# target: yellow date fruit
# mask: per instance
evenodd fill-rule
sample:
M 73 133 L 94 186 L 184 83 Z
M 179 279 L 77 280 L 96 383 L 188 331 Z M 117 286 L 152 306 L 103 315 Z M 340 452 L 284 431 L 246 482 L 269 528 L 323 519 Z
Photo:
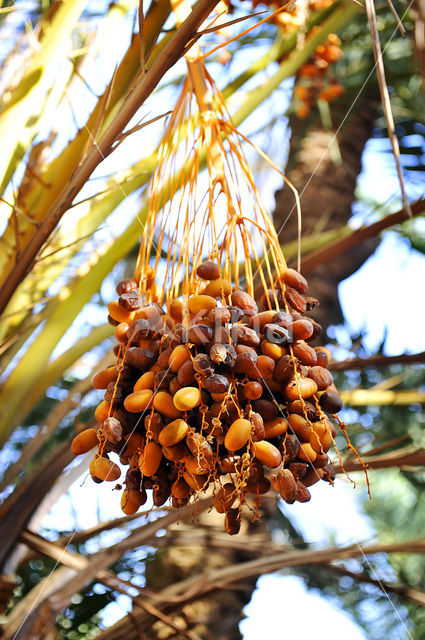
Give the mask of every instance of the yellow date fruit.
M 153 401 L 153 405 L 156 410 L 164 416 L 168 418 L 175 419 L 181 416 L 181 411 L 177 409 L 173 401 L 173 396 L 169 393 L 165 391 L 158 391 L 154 396 Z
M 121 473 L 119 466 L 107 458 L 99 456 L 95 456 L 90 463 L 90 474 L 95 477 L 103 481 L 116 481 L 120 477 Z
M 242 418 L 241 418 L 234 421 L 229 428 L 226 434 L 224 442 L 226 448 L 230 451 L 235 451 L 241 448 L 248 442 L 251 432 L 252 426 L 250 421 Z
M 129 324 L 134 320 L 135 315 L 135 311 L 129 311 L 123 308 L 117 301 L 113 301 L 107 305 L 110 316 L 115 320 L 120 323 L 125 322 Z
M 124 406 L 127 411 L 133 413 L 139 413 L 144 411 L 152 406 L 153 395 L 153 391 L 149 389 L 143 389 L 138 391 L 134 392 L 126 397 L 124 401 Z
M 264 422 L 265 435 L 265 439 L 271 439 L 277 437 L 286 433 L 288 426 L 287 420 L 283 417 L 278 417 L 272 420 Z
M 143 476 L 151 477 L 155 474 L 159 467 L 161 462 L 162 457 L 162 453 L 161 449 L 158 444 L 153 441 L 149 441 L 146 445 L 143 451 L 139 456 L 139 468 Z
M 201 392 L 198 388 L 194 387 L 185 387 L 181 389 L 174 395 L 173 400 L 175 408 L 180 411 L 187 411 L 192 409 L 200 404 L 201 400 Z
M 133 390 L 134 392 L 142 390 L 149 390 L 147 389 L 154 390 L 154 383 L 155 373 L 152 371 L 148 371 L 140 376 L 140 377 L 135 384 Z
M 90 428 L 92 429 L 87 429 L 81 432 L 73 438 L 71 445 L 71 450 L 74 455 L 80 455 L 86 453 L 92 449 L 92 448 L 97 447 L 99 443 L 96 429 Z
M 96 389 L 106 389 L 110 383 L 117 378 L 117 374 L 115 366 L 110 366 L 96 373 L 92 379 L 92 386 Z
M 256 442 L 252 444 L 254 456 L 261 462 L 265 465 L 270 468 L 275 468 L 279 466 L 282 461 L 282 457 L 280 451 L 274 445 L 264 439 L 263 441 Z
M 181 419 L 177 419 L 167 425 L 163 428 L 159 434 L 159 443 L 163 446 L 168 447 L 172 447 L 183 440 L 187 434 L 189 430 L 189 425 L 185 421 Z

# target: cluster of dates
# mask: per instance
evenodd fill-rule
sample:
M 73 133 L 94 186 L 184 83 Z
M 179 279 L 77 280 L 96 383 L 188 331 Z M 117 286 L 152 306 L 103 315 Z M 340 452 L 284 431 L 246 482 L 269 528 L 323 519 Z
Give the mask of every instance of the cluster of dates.
M 296 84 L 294 88 L 294 109 L 297 116 L 302 119 L 307 118 L 318 99 L 330 102 L 340 97 L 344 92 L 343 86 L 336 78 L 332 77 L 330 72 L 332 65 L 342 56 L 341 42 L 336 34 L 331 33 L 324 42 L 317 47 L 311 57 L 299 70 Z M 299 31 L 300 38 L 304 38 L 303 33 L 307 31 L 307 22 L 309 13 L 325 9 L 333 4 L 334 0 L 308 0 L 304 2 L 283 2 L 279 0 L 252 0 L 254 10 L 260 4 L 269 6 L 273 9 L 281 7 L 285 9 L 275 15 L 273 21 L 286 33 Z M 305 36 L 307 40 L 321 29 L 319 25 L 309 30 Z
M 258 5 L 266 5 L 273 9 L 283 8 L 284 9 L 275 15 L 273 20 L 287 32 L 292 32 L 304 27 L 309 13 L 323 9 L 333 4 L 334 0 L 304 0 L 304 2 L 297 2 L 297 0 L 290 0 L 289 2 L 285 0 L 252 0 L 253 9 L 256 9 Z
M 341 43 L 339 37 L 335 34 L 331 33 L 325 42 L 317 47 L 312 57 L 300 69 L 294 91 L 296 114 L 299 118 L 306 118 L 309 114 L 316 100 L 319 99 L 329 102 L 341 96 L 345 90 L 336 78 L 331 77 L 330 72 L 330 67 L 342 56 Z M 314 28 L 310 33 L 314 34 Z
M 213 487 L 215 510 L 225 515 L 225 530 L 232 535 L 239 531 L 242 505 L 256 511 L 261 497 L 273 487 L 287 503 L 309 501 L 309 487 L 321 479 L 333 483 L 334 474 L 327 455 L 335 434 L 335 429 L 329 417 L 341 410 L 342 404 L 328 369 L 329 355 L 327 348 L 310 346 L 320 333 L 321 326 L 303 314 L 318 304 L 316 300 L 307 296 L 307 282 L 296 270 L 288 269 L 276 283 L 276 288 L 265 292 L 257 304 L 248 293 L 233 288 L 214 262 L 203 262 L 196 270 L 195 294 L 187 296 L 187 305 L 177 298 L 169 302 L 166 310 L 154 302 L 147 302 L 134 281 L 126 279 L 117 285 L 118 301 L 108 304 L 109 320 L 115 327 L 117 363 L 94 375 L 93 387 L 105 390 L 104 399 L 94 412 L 100 428 L 84 430 L 73 439 L 72 449 L 75 454 L 85 453 L 96 446 L 98 450 L 89 466 L 94 482 L 117 481 L 122 471 L 109 457 L 110 452 L 118 453 L 121 464 L 128 465 L 121 502 L 124 513 L 132 514 L 147 501 L 147 490 L 153 490 L 153 504 L 161 507 L 169 498 L 173 507 L 182 506 L 199 493 Z

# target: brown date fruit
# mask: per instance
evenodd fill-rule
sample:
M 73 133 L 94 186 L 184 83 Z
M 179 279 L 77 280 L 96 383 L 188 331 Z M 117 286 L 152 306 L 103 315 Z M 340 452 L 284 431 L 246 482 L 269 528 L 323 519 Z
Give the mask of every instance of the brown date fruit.
M 302 294 L 304 294 L 307 292 L 308 286 L 307 280 L 296 270 L 291 268 L 286 270 L 286 271 L 283 275 L 283 280 L 285 284 L 292 287 Z
M 210 393 L 218 393 L 216 394 L 226 393 L 229 389 L 230 385 L 229 381 L 224 375 L 215 374 L 208 377 L 204 379 L 204 386 L 206 390 Z
M 263 392 L 263 387 L 259 382 L 251 381 L 244 385 L 243 389 L 245 396 L 248 400 L 256 400 L 260 398 Z
M 213 332 L 212 342 L 215 343 L 221 343 L 228 344 L 230 341 L 230 334 L 227 328 L 226 328 L 222 326 L 217 326 L 219 327 L 214 327 Z
M 265 439 L 265 431 L 264 422 L 260 414 L 255 412 L 250 415 L 251 429 L 251 437 L 253 442 L 257 442 Z
M 188 360 L 182 364 L 178 372 L 177 377 L 179 383 L 183 386 L 188 386 L 192 384 L 195 380 L 195 373 L 192 361 Z
M 173 373 L 167 370 L 163 370 L 155 373 L 154 382 L 154 388 L 157 390 L 164 389 L 168 389 L 170 383 L 174 376 Z
M 191 493 L 191 489 L 183 477 L 179 477 L 171 486 L 171 492 L 174 498 L 181 499 L 188 497 Z
M 317 356 L 315 350 L 303 341 L 299 341 L 292 345 L 293 353 L 298 359 L 302 364 L 309 366 L 314 366 L 317 362 Z
M 326 466 L 328 464 L 329 460 L 328 456 L 326 454 L 318 453 L 317 454 L 316 459 L 312 465 L 316 468 L 322 468 Z
M 323 479 L 331 484 L 333 484 L 333 483 L 335 479 L 335 472 L 331 464 L 327 465 L 323 467 L 324 474 Z
M 323 469 L 319 468 L 312 467 L 306 474 L 302 480 L 303 485 L 306 487 L 312 486 L 322 479 L 324 475 Z
M 283 355 L 277 362 L 274 369 L 273 374 L 273 379 L 279 382 L 284 382 L 288 380 L 293 376 L 294 372 L 295 365 L 290 355 Z
M 283 455 L 286 462 L 290 462 L 296 459 L 298 453 L 299 447 L 299 441 L 297 436 L 291 434 L 286 436 L 285 440 L 283 442 L 280 446 L 280 450 Z
M 296 480 L 293 475 L 289 469 L 282 469 L 277 476 L 276 481 L 277 489 L 282 498 L 286 503 L 291 504 L 295 502 L 297 495 L 297 485 Z
M 171 494 L 171 487 L 170 482 L 166 479 L 161 479 L 161 482 L 157 484 L 155 483 L 153 487 L 153 502 L 156 507 L 161 507 L 169 498 Z
M 254 355 L 255 356 L 257 355 L 257 351 L 252 347 L 240 344 L 237 344 L 234 346 L 236 354 L 239 355 L 243 353 L 249 353 Z
M 256 303 L 254 299 L 247 293 L 243 291 L 237 291 L 232 292 L 231 297 L 232 305 L 242 309 L 245 315 L 251 317 L 258 313 L 258 308 Z
M 318 412 L 315 406 L 311 403 L 307 401 L 295 400 L 287 405 L 287 409 L 288 413 L 297 414 L 304 417 L 306 413 L 308 420 L 313 422 L 318 420 L 319 416 Z
M 126 334 L 127 340 L 132 343 L 133 342 L 139 342 L 140 340 L 148 337 L 150 331 L 149 322 L 145 319 L 139 319 L 131 323 L 128 328 Z
M 288 414 L 288 421 L 291 428 L 295 435 L 303 441 L 310 441 L 311 428 L 309 422 L 304 418 L 306 417 L 296 414 Z
M 266 324 L 263 328 L 263 332 L 266 339 L 273 344 L 286 345 L 292 342 L 289 331 L 276 323 Z
M 285 297 L 290 307 L 297 311 L 301 313 L 305 313 L 307 307 L 305 299 L 300 293 L 291 287 L 287 285 L 285 293 Z
M 309 337 L 309 341 L 313 341 L 317 338 L 318 338 L 322 331 L 322 326 L 318 323 L 311 319 L 310 320 L 311 324 L 312 322 L 313 328 L 313 332 L 310 338 Z
M 126 472 L 125 484 L 127 488 L 132 489 L 138 489 L 139 491 L 142 479 L 141 474 L 139 469 L 131 468 Z
M 255 458 L 253 458 L 250 464 L 248 481 L 253 484 L 258 484 L 263 480 L 264 476 L 264 470 L 263 466 L 261 462 Z
M 114 381 L 109 383 L 104 395 L 104 400 L 113 406 L 114 408 L 123 403 L 127 393 L 123 385 L 118 384 Z
M 258 313 L 250 318 L 249 324 L 250 328 L 254 329 L 257 333 L 261 332 L 265 324 L 272 323 L 273 321 L 272 319 L 276 314 L 274 310 L 263 311 Z
M 248 352 L 246 353 L 242 353 L 237 355 L 235 364 L 234 369 L 236 373 L 242 373 L 246 374 L 250 370 L 257 364 L 258 360 L 258 355 L 254 352 Z
M 262 296 L 259 302 L 259 306 L 261 309 L 263 311 L 271 309 L 276 309 L 276 300 L 279 307 L 284 307 L 284 301 L 282 291 L 279 289 L 271 290 L 273 289 L 268 289 Z
M 116 287 L 116 291 L 119 296 L 137 289 L 137 284 L 134 280 L 130 279 L 126 279 L 119 282 Z
M 307 502 L 311 499 L 311 495 L 309 491 L 304 485 L 301 481 L 297 480 L 297 493 L 296 500 L 299 502 L 303 502 L 301 503 Z
M 339 412 L 343 408 L 343 404 L 340 398 L 337 393 L 325 391 L 321 395 L 319 399 L 319 403 L 323 410 L 330 414 L 334 414 Z
M 232 327 L 231 332 L 231 337 L 233 342 L 244 345 L 254 347 L 259 345 L 260 341 L 260 337 L 256 332 L 245 325 L 237 324 Z
M 253 401 L 252 404 L 254 411 L 260 414 L 264 421 L 269 421 L 274 419 L 278 415 L 279 411 L 278 405 L 273 401 L 261 398 L 260 399 Z
M 145 476 L 144 476 L 142 480 L 142 485 L 143 489 L 148 490 L 153 489 L 154 481 L 152 478 Z
M 219 465 L 221 470 L 223 474 L 239 472 L 241 468 L 242 464 L 242 460 L 241 456 L 237 455 L 223 455 L 219 461 Z
M 212 466 L 214 457 L 212 449 L 210 445 L 202 434 L 195 432 L 188 434 L 186 438 L 186 443 L 193 456 L 200 461 L 204 462 L 208 467 Z
M 119 442 L 122 438 L 123 434 L 122 427 L 119 421 L 114 417 L 108 417 L 103 423 L 102 428 L 102 432 L 108 441 L 115 444 Z
M 160 353 L 157 359 L 157 364 L 159 368 L 164 370 L 168 369 L 170 357 L 174 350 L 170 348 L 167 348 Z
M 224 307 L 215 307 L 217 308 L 210 309 L 206 317 L 208 321 L 212 322 L 215 325 L 222 325 L 230 322 L 231 318 L 231 313 L 229 309 Z
M 175 376 L 170 380 L 168 388 L 170 392 L 173 396 L 183 387 L 178 380 L 178 376 Z
M 154 363 L 155 357 L 154 353 L 151 351 L 146 349 L 135 347 L 131 347 L 126 350 L 125 358 L 126 362 L 137 369 L 145 371 Z
M 319 391 L 327 389 L 333 382 L 333 377 L 330 371 L 320 366 L 312 366 L 308 372 L 308 376 L 316 382 Z
M 233 508 L 226 512 L 225 519 L 225 531 L 230 535 L 235 535 L 239 533 L 241 524 L 239 514 L 239 509 Z
M 218 513 L 224 513 L 230 509 L 237 498 L 237 494 L 235 486 L 230 481 L 221 487 L 218 492 L 215 498 L 214 503 L 215 508 Z
M 188 326 L 187 334 L 187 338 L 188 342 L 193 344 L 199 346 L 207 344 L 211 341 L 213 334 L 212 328 L 207 325 L 203 324 L 196 325 Z
M 151 432 L 151 438 L 156 442 L 158 442 L 160 433 L 164 426 L 163 419 L 159 413 L 152 412 L 147 416 L 145 416 L 144 421 L 144 426 L 147 432 Z
M 289 329 L 293 321 L 293 319 L 292 315 L 288 313 L 283 311 L 279 311 L 273 315 L 271 322 L 272 324 L 276 324 L 285 329 Z
M 210 281 L 217 280 L 220 276 L 220 271 L 218 266 L 215 262 L 209 261 L 204 261 L 197 267 L 196 272 L 199 278 L 206 281 Z
M 186 497 L 179 499 L 174 496 L 172 497 L 171 504 L 173 508 L 181 508 L 187 505 L 189 501 L 190 497 L 190 495 Z
M 127 342 L 127 331 L 129 327 L 129 325 L 125 322 L 123 322 L 116 326 L 114 333 L 114 336 L 118 342 L 125 343 Z
M 139 295 L 137 291 L 132 291 L 130 292 L 124 293 L 119 297 L 118 302 L 120 306 L 129 311 L 135 311 L 140 308 L 141 308 L 143 304 L 143 298 Z
M 329 350 L 325 347 L 315 347 L 316 354 L 317 360 L 317 364 L 322 367 L 327 368 L 331 359 L 331 354 Z
M 244 313 L 239 307 L 235 306 L 230 306 L 229 305 L 228 310 L 230 313 L 230 322 L 233 323 L 237 323 L 243 317 Z
M 192 362 L 194 371 L 199 374 L 203 377 L 207 377 L 214 374 L 214 368 L 213 363 L 210 357 L 206 354 L 201 353 L 196 355 Z
M 307 471 L 307 465 L 306 463 L 296 462 L 291 462 L 289 465 L 289 469 L 293 475 L 296 480 L 301 480 L 305 475 Z
M 311 321 L 307 319 L 301 319 L 293 322 L 290 328 L 294 340 L 307 340 L 312 337 L 313 333 L 314 333 L 314 329 L 313 325 Z
M 249 482 L 247 483 L 246 488 L 247 492 L 258 496 L 268 493 L 271 487 L 271 483 L 269 479 L 264 477 L 258 482 L 253 483 Z
M 210 357 L 213 362 L 218 365 L 223 365 L 224 367 L 233 368 L 236 363 L 237 356 L 235 348 L 230 344 L 213 344 L 210 350 Z
M 163 454 L 166 459 L 173 462 L 183 462 L 190 453 L 187 447 L 183 442 L 180 442 L 175 445 L 169 447 L 163 446 L 162 449 Z
M 260 355 L 256 364 L 249 366 L 247 371 L 247 375 L 251 378 L 258 380 L 262 379 L 264 380 L 270 378 L 272 374 L 275 367 L 275 361 L 271 358 L 264 355 Z

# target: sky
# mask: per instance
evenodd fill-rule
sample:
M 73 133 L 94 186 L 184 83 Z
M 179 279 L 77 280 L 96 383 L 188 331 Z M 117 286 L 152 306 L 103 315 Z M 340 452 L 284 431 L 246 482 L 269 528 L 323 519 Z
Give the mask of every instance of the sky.
M 425 256 L 413 251 L 396 234 L 388 233 L 378 249 L 356 274 L 340 284 L 339 292 L 343 310 L 351 332 L 365 331 L 365 344 L 373 351 L 380 343 L 386 330 L 385 353 L 392 354 L 425 350 L 425 332 L 417 330 L 425 314 L 425 298 L 418 282 L 425 277 Z M 349 640 L 366 640 L 366 634 L 347 615 L 317 593 L 308 591 L 300 579 L 291 575 L 281 576 L 274 575 L 260 578 L 251 602 L 245 609 L 246 618 L 240 626 L 244 639 L 299 637 L 313 637 L 317 640 L 328 640 L 330 634 Z M 360 513 L 359 504 L 365 497 L 365 490 L 361 482 L 355 492 L 347 480 L 340 478 L 333 489 L 324 483 L 312 487 L 313 498 L 310 503 L 284 506 L 285 513 L 290 516 L 308 541 L 320 547 L 328 544 L 331 539 L 342 545 L 370 539 L 375 533 L 368 520 Z M 43 520 L 43 526 L 48 528 L 60 519 L 64 528 L 87 528 L 104 519 L 120 515 L 119 498 L 107 485 L 94 485 L 84 472 L 73 484 L 68 495 L 62 496 Z M 372 141 L 368 146 L 363 161 L 363 169 L 359 182 L 359 191 L 366 200 L 392 201 L 397 210 L 398 188 L 391 159 L 383 161 L 379 142 Z M 140 155 L 141 140 L 144 147 L 152 145 L 162 124 L 151 131 L 138 135 L 131 144 L 124 145 L 99 169 L 98 176 L 118 170 L 131 153 L 136 160 Z M 99 68 L 110 68 L 112 58 L 116 60 L 124 49 L 130 21 L 122 24 L 122 36 L 116 35 L 116 47 L 105 52 L 103 59 L 87 71 L 94 90 L 99 93 L 102 89 L 102 82 L 96 74 Z M 280 186 L 280 177 L 268 174 L 267 179 L 260 180 L 264 201 L 271 210 L 274 190 Z M 108 624 L 121 617 L 128 606 L 128 599 L 123 597 L 106 608 L 105 620 Z M 274 130 L 275 144 L 267 150 L 274 159 L 287 142 L 284 119 Z M 285 89 L 280 89 L 265 109 L 283 113 L 287 105 Z M 65 349 L 85 322 L 87 311 L 73 326 L 73 331 L 61 342 L 56 354 Z M 245 136 L 255 130 L 262 116 L 260 108 L 241 128 Z M 116 219 L 111 219 L 102 233 L 106 237 L 116 231 Z M 76 117 L 82 117 L 92 98 L 81 88 L 85 108 Z M 131 206 L 125 214 L 120 210 L 121 224 L 135 212 Z M 151 100 L 152 111 L 164 99 L 163 94 L 157 101 Z M 95 322 L 105 322 L 96 306 Z M 59 144 L 63 144 L 70 131 L 64 131 Z M 317 622 L 325 619 L 327 625 L 319 628 Z M 114 534 L 104 541 L 112 545 Z M 359 212 L 358 219 L 365 218 L 364 212 Z

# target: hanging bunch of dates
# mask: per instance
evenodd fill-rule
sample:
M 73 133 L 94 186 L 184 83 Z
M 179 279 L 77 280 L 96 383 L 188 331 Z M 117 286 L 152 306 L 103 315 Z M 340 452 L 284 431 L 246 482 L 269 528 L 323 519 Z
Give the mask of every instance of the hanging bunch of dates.
M 239 532 L 242 513 L 257 517 L 263 495 L 273 493 L 289 503 L 310 501 L 310 487 L 320 480 L 333 483 L 334 473 L 327 455 L 336 434 L 332 419 L 343 408 L 328 368 L 330 354 L 324 347 L 312 347 L 322 328 L 308 315 L 319 302 L 308 296 L 306 279 L 298 272 L 287 268 L 274 224 L 262 202 L 242 146 L 249 143 L 234 126 L 221 95 L 201 58 L 187 60 L 188 73 L 164 134 L 150 188 L 149 207 L 133 278 L 117 285 L 118 298 L 108 305 L 110 323 L 115 326 L 116 363 L 94 376 L 93 387 L 105 390 L 104 399 L 96 409 L 97 429 L 86 430 L 74 438 L 73 451 L 77 454 L 97 448 L 89 468 L 94 482 L 120 481 L 122 510 L 132 515 L 148 500 L 159 508 L 168 501 L 177 509 L 204 494 L 212 495 L 215 510 L 223 516 L 228 534 Z M 206 154 L 206 180 L 199 181 L 200 159 Z M 301 220 L 298 196 L 294 203 Z
M 97 448 L 90 465 L 90 474 L 95 482 L 116 481 L 121 477 L 121 468 L 112 458 L 115 453 L 128 469 L 122 482 L 121 506 L 125 514 L 134 514 L 147 500 L 148 492 L 152 491 L 153 504 L 160 507 L 170 500 L 173 507 L 183 506 L 204 492 L 213 492 L 215 510 L 224 515 L 226 532 L 233 535 L 239 531 L 242 509 L 256 514 L 263 495 L 275 490 L 287 503 L 310 501 L 310 487 L 320 480 L 332 483 L 335 476 L 327 454 L 336 435 L 332 418 L 343 406 L 328 368 L 330 353 L 325 347 L 311 347 L 322 329 L 307 313 L 319 303 L 307 295 L 307 280 L 298 272 L 289 268 L 276 278 L 274 289 L 265 289 L 257 303 L 253 297 L 227 280 L 216 262 L 210 259 L 199 264 L 192 282 L 193 291 L 161 305 L 154 301 L 156 288 L 153 268 L 147 267 L 142 275 L 143 284 L 126 279 L 117 285 L 118 299 L 108 305 L 110 323 L 115 326 L 117 362 L 94 376 L 93 386 L 106 392 L 95 413 L 99 426 L 82 432 L 73 439 L 72 450 L 76 455 Z

